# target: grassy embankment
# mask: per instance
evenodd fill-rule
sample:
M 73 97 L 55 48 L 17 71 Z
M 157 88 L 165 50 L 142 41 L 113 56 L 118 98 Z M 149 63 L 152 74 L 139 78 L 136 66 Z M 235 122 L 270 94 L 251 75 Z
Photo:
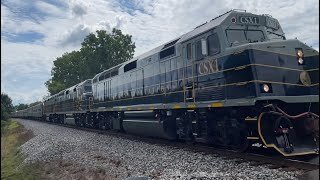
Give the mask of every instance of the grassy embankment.
M 39 169 L 35 164 L 31 165 L 22 165 L 24 158 L 22 154 L 20 153 L 19 146 L 28 140 L 33 136 L 32 132 L 25 129 L 20 124 L 15 121 L 10 120 L 6 121 L 1 120 L 1 179 L 8 179 L 12 180 L 19 179 L 41 179 L 38 170 Z
M 1 121 L 1 179 L 14 180 L 26 180 L 33 179 L 31 180 L 44 179 L 87 179 L 104 180 L 115 179 L 109 175 L 102 169 L 91 169 L 82 167 L 75 163 L 71 162 L 67 162 L 61 159 L 54 160 L 50 162 L 38 162 L 22 166 L 22 163 L 24 159 L 23 155 L 19 152 L 19 146 L 28 140 L 33 136 L 32 132 L 25 129 L 18 123 L 14 121 Z

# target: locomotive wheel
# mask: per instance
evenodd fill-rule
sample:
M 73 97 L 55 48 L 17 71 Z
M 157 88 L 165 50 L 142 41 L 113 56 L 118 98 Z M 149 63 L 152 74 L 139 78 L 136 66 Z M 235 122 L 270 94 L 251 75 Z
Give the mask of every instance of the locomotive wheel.
M 234 118 L 233 118 L 229 116 L 218 117 L 220 116 L 215 117 L 213 116 L 209 118 L 213 119 L 212 120 L 208 128 L 210 129 L 209 134 L 210 143 L 217 146 L 227 149 L 231 149 L 239 152 L 243 152 L 247 150 L 250 145 L 250 144 L 247 138 L 247 134 L 248 134 L 246 125 L 244 119 Z
M 99 113 L 98 116 L 98 125 L 99 129 L 101 129 L 106 130 L 111 129 L 111 125 L 110 118 L 106 113 Z
M 78 115 L 73 115 L 73 116 L 75 120 L 75 125 L 79 127 L 80 125 L 81 127 L 80 119 Z
M 294 151 L 293 144 L 292 145 L 294 137 L 293 135 L 294 131 L 292 123 L 289 119 L 283 116 L 281 116 L 277 118 L 277 119 L 274 126 L 274 131 L 278 146 L 283 148 L 286 153 L 291 153 Z
M 91 127 L 93 128 L 97 128 L 97 130 L 100 126 L 100 117 L 98 113 L 91 113 L 91 123 L 92 123 Z
M 58 123 L 63 124 L 64 124 L 65 119 L 65 115 L 63 114 L 62 113 L 59 117 L 59 121 L 61 121 Z
M 106 130 L 106 125 L 105 127 L 106 122 L 105 124 L 105 118 L 103 114 L 99 113 L 98 116 L 98 128 L 104 130 Z
M 84 127 L 91 128 L 92 126 L 92 118 L 91 113 L 87 113 L 85 116 L 85 120 Z
M 86 127 L 86 115 L 85 114 L 81 114 L 79 118 L 80 118 L 80 123 L 81 121 L 80 125 L 81 123 L 81 127 Z
M 250 144 L 248 139 L 247 138 L 247 134 L 248 134 L 246 125 L 244 121 L 244 120 L 241 119 L 236 121 L 238 122 L 235 132 L 237 132 L 233 134 L 233 142 L 231 148 L 236 151 L 241 152 L 246 152 L 244 151 L 248 150 Z
M 192 133 L 192 124 L 191 120 L 188 115 L 187 112 L 185 112 L 181 114 L 176 118 L 176 125 L 177 129 L 176 129 L 178 137 L 178 139 L 183 140 L 187 142 L 192 143 L 194 140 Z

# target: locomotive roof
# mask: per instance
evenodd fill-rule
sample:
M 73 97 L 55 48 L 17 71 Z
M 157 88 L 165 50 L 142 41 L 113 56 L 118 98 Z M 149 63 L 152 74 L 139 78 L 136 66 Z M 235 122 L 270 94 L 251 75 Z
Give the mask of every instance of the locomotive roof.
M 231 10 L 217 17 L 210 20 L 210 21 L 200 25 L 196 27 L 196 28 L 189 32 L 180 36 L 180 37 L 174 39 L 166 43 L 161 45 L 146 52 L 127 61 L 110 68 L 99 73 L 95 75 L 92 79 L 94 79 L 98 78 L 105 73 L 110 72 L 116 69 L 123 69 L 125 65 L 131 63 L 129 62 L 138 61 L 150 57 L 153 55 L 158 53 L 163 49 L 167 47 L 170 47 L 175 44 L 183 42 L 191 38 L 209 30 L 220 25 L 231 13 L 238 13 L 241 11 L 237 10 Z M 245 10 L 241 10 L 242 12 L 249 14 Z
M 77 84 L 76 86 L 80 86 L 88 82 L 92 81 L 92 79 L 89 79 L 85 80 Z
M 134 58 L 127 62 L 129 62 L 138 59 L 143 59 L 149 56 L 161 51 L 165 45 L 175 41 L 178 40 L 178 41 L 174 44 L 183 42 L 208 30 L 220 25 L 232 12 L 238 12 L 235 10 L 231 10 L 211 20 L 210 21 L 198 26 L 193 30 L 187 33 L 182 35 L 179 37 L 172 40 L 167 43 L 161 45 L 153 49 Z
M 92 79 L 94 79 L 105 73 L 110 72 L 112 72 L 114 70 L 120 69 L 118 68 L 122 66 L 120 65 L 123 65 L 125 63 L 130 62 L 128 61 L 123 63 L 122 63 L 110 68 L 99 73 L 95 75 Z
M 208 23 L 207 22 L 199 26 L 198 26 L 193 30 L 179 37 L 172 40 L 167 43 L 161 45 L 146 52 L 127 61 L 118 65 L 117 66 L 118 70 L 120 67 L 123 68 L 123 66 L 129 63 L 137 60 L 138 61 L 151 56 L 158 53 L 163 49 L 165 48 L 165 46 L 173 42 L 175 42 L 171 45 L 177 44 L 175 43 L 180 43 L 189 39 L 199 34 L 215 27 L 221 24 L 229 15 L 231 13 L 237 10 L 231 10 L 213 19 Z M 103 73 L 112 69 L 116 67 L 114 67 L 100 73 L 95 76 L 94 77 L 93 79 L 98 77 Z
M 63 90 L 56 94 L 59 94 L 68 90 L 71 90 L 86 83 L 87 82 L 92 80 L 93 79 L 89 79 L 85 80 L 75 85 L 70 87 Z
M 95 75 L 93 79 L 97 78 L 107 72 L 110 72 L 115 69 L 119 69 L 120 70 L 119 75 L 123 70 L 124 66 L 134 61 L 140 62 L 142 60 L 150 57 L 157 54 L 162 50 L 168 47 L 170 47 L 178 43 L 182 43 L 192 38 L 208 31 L 216 27 L 223 25 L 230 26 L 228 25 L 233 25 L 235 24 L 230 22 L 230 17 L 235 17 L 243 15 L 246 16 L 260 17 L 267 16 L 271 18 L 271 16 L 267 15 L 260 15 L 254 14 L 247 12 L 244 10 L 239 10 L 233 9 L 212 19 L 208 22 L 206 22 L 198 26 L 191 31 L 182 35 L 181 36 L 148 51 L 125 62 L 113 67 L 106 70 L 96 75 Z M 266 20 L 262 18 L 262 19 L 259 20 L 262 21 L 259 25 L 264 25 Z M 282 32 L 280 25 L 279 28 Z
M 188 40 L 189 39 L 198 35 L 211 29 L 220 25 L 232 14 L 249 14 L 257 16 L 257 15 L 247 12 L 244 10 L 239 10 L 233 9 L 212 19 L 208 22 L 206 22 L 196 27 L 196 28 L 189 32 L 184 34 L 179 37 L 172 40 L 167 43 L 161 45 L 151 50 L 133 58 L 131 60 L 127 61 L 124 63 L 121 64 L 124 65 L 136 60 L 140 60 L 146 58 L 159 52 L 168 44 L 169 44 L 172 42 L 176 41 L 173 45 L 177 43 L 181 43 Z
M 225 13 L 223 14 L 201 25 L 200 25 L 193 30 L 181 36 L 180 40 L 177 42 L 183 42 L 191 38 L 209 30 L 215 27 L 220 25 L 234 10 L 232 10 Z
M 65 89 L 53 95 L 46 98 L 45 100 L 49 100 L 50 99 L 60 95 L 61 93 L 62 95 L 65 91 L 74 89 L 75 88 L 87 82 L 87 81 L 91 81 L 93 79 L 88 79 L 86 80 L 85 80 L 75 85 Z

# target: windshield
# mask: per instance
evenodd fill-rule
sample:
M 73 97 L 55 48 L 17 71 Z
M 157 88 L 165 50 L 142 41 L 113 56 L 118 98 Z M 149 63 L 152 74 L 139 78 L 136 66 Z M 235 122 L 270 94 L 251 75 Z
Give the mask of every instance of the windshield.
M 278 39 L 285 40 L 285 37 L 283 35 L 277 34 L 273 32 L 269 31 L 267 31 L 267 35 L 269 39 Z
M 232 29 L 228 29 L 230 30 L 226 30 L 226 33 L 228 41 L 233 44 L 237 43 L 252 42 L 261 42 L 265 40 L 265 38 L 263 32 L 259 30 L 244 30 Z

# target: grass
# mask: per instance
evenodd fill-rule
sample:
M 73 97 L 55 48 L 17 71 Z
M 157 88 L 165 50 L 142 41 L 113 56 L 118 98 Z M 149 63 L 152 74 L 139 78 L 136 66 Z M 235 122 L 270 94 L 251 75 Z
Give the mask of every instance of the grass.
M 18 179 L 40 179 L 39 168 L 36 164 L 28 165 L 22 164 L 24 158 L 18 147 L 28 140 L 33 136 L 32 132 L 25 129 L 20 124 L 15 121 L 10 120 L 6 121 L 1 120 L 1 179 L 15 180 Z
M 25 159 L 19 149 L 20 145 L 29 140 L 33 135 L 31 131 L 27 130 L 21 125 L 15 121 L 11 120 L 7 121 L 1 121 L 1 179 L 8 180 L 27 180 L 50 179 L 95 179 L 99 180 L 101 179 L 105 180 L 114 179 L 111 175 L 107 174 L 103 169 L 97 169 L 84 168 L 75 163 L 67 161 L 60 159 L 47 162 L 38 161 L 38 162 L 30 164 L 23 164 L 23 160 Z M 115 165 L 119 167 L 120 161 L 114 161 Z

